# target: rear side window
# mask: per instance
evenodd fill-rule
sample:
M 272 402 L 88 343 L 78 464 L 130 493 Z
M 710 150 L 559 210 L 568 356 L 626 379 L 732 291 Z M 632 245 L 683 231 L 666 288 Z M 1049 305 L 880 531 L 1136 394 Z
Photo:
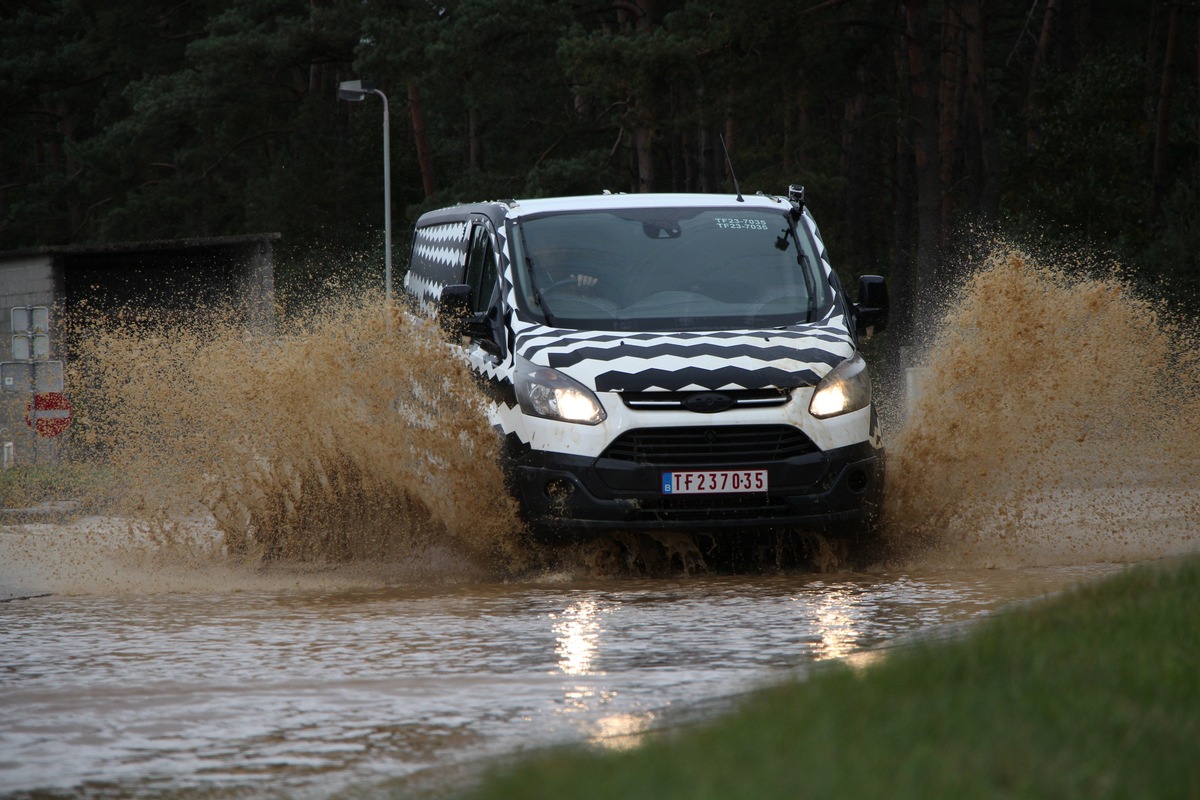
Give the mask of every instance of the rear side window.
M 464 283 L 464 271 L 468 246 L 469 223 L 464 220 L 423 226 L 415 229 L 409 271 L 425 282 L 440 285 Z

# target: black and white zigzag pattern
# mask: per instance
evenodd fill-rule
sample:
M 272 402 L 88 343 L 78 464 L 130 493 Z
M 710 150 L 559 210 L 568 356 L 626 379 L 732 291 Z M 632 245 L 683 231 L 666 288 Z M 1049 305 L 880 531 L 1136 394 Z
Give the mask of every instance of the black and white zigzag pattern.
M 618 334 L 620 333 L 561 330 L 538 326 L 520 334 L 517 340 L 517 352 L 534 363 L 563 370 L 597 391 L 673 391 L 784 388 L 815 385 L 836 365 L 853 354 L 853 346 L 838 315 L 819 325 L 783 330 Z
M 497 387 L 511 387 L 516 355 L 537 364 L 563 370 L 595 391 L 708 391 L 814 386 L 837 365 L 854 354 L 855 346 L 841 297 L 825 307 L 822 321 L 780 330 L 744 330 L 707 332 L 635 333 L 559 329 L 521 318 L 511 310 L 519 308 L 517 297 L 506 227 L 493 218 L 501 296 L 509 319 L 512 338 L 507 343 L 502 361 L 473 346 L 467 354 L 474 370 Z M 438 222 L 417 230 L 412 263 L 405 285 L 426 305 L 437 300 L 444 285 L 463 282 L 470 222 Z M 834 273 L 815 222 L 806 208 L 800 221 L 816 242 L 821 270 L 836 288 Z M 502 428 L 520 429 L 511 399 L 494 408 Z M 503 213 L 511 220 L 520 214 L 520 205 L 504 204 Z
M 409 292 L 418 298 L 422 307 L 429 311 L 429 306 L 440 298 L 442 288 L 448 285 L 461 283 L 463 279 L 468 241 L 469 223 L 462 221 L 422 227 L 418 227 L 414 233 L 414 242 L 410 267 L 405 277 L 405 285 Z

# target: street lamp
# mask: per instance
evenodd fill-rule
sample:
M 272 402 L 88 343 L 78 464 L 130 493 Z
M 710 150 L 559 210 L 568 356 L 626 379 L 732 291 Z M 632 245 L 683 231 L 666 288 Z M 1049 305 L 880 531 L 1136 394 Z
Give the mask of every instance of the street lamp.
M 385 223 L 385 283 L 386 299 L 390 302 L 392 298 L 392 245 L 391 212 L 390 161 L 390 134 L 388 101 L 386 95 L 375 87 L 372 82 L 364 80 L 356 80 L 338 83 L 338 99 L 354 102 L 364 101 L 369 94 L 379 95 L 383 103 L 383 144 Z

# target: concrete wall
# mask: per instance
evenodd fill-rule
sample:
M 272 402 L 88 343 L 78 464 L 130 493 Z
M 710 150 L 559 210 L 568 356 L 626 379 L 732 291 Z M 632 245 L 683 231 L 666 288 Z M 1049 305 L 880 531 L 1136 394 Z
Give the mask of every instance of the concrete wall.
M 57 358 L 57 325 L 53 309 L 61 294 L 61 276 L 56 269 L 54 255 L 47 253 L 37 253 L 0 259 L 0 361 L 12 361 L 12 341 L 11 308 L 19 306 L 44 306 L 50 309 L 50 359 Z M 28 394 L 4 392 L 0 394 L 0 448 L 5 443 L 12 443 L 12 454 L 18 463 L 47 465 L 59 463 L 64 455 L 64 443 L 50 438 L 36 436 L 25 421 L 26 406 L 32 398 Z
M 10 309 L 19 306 L 45 306 L 52 309 L 61 294 L 61 276 L 56 274 L 53 255 L 40 254 L 7 259 L 0 258 L 0 331 L 3 340 L 0 344 L 0 360 L 7 361 L 12 359 Z M 51 324 L 53 332 L 55 321 L 52 313 Z M 55 344 L 52 335 L 51 348 Z
M 53 268 L 53 256 L 48 254 L 35 254 L 0 260 L 0 296 L 10 305 L 51 305 L 55 299 L 56 283 Z

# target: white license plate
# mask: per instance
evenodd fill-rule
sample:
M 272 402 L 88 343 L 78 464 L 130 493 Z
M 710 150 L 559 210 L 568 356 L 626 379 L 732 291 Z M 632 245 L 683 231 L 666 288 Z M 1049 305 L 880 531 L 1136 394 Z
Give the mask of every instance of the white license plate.
M 715 493 L 748 493 L 768 491 L 768 471 L 764 469 L 756 470 L 714 470 L 667 472 L 662 473 L 662 491 L 663 495 Z

